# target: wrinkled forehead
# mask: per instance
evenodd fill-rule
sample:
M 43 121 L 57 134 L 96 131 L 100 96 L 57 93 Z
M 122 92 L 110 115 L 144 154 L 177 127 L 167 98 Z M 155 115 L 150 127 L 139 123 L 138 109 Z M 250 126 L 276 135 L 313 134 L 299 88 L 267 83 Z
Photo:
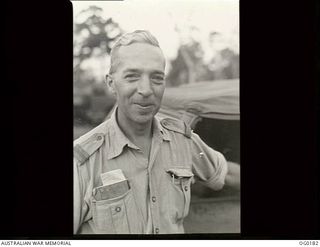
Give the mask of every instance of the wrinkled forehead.
M 134 43 L 127 46 L 123 46 L 119 47 L 117 51 L 114 55 L 114 59 L 117 65 L 117 70 L 121 67 L 130 67 L 135 66 L 147 68 L 149 67 L 152 68 L 160 69 L 164 71 L 165 67 L 165 59 L 163 54 L 160 48 L 146 43 Z

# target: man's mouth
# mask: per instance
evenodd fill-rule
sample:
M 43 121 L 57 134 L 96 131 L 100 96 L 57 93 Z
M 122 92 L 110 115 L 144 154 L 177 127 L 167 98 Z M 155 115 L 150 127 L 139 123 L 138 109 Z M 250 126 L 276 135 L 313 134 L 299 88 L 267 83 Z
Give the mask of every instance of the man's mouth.
M 139 102 L 135 102 L 137 103 L 133 103 L 141 107 L 144 107 L 145 108 L 153 106 L 153 104 L 151 103 Z
M 154 108 L 153 109 L 154 104 L 142 102 L 138 102 L 140 103 L 134 103 L 134 104 L 139 112 L 148 113 L 152 112 Z

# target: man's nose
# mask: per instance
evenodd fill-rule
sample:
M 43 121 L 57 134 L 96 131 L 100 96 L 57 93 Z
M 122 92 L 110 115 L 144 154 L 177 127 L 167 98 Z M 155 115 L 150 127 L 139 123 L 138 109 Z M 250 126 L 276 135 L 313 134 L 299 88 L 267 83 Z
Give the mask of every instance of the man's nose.
M 137 90 L 139 94 L 145 97 L 147 97 L 151 95 L 152 93 L 151 83 L 149 77 L 147 76 L 143 76 L 139 82 L 138 81 L 138 86 Z

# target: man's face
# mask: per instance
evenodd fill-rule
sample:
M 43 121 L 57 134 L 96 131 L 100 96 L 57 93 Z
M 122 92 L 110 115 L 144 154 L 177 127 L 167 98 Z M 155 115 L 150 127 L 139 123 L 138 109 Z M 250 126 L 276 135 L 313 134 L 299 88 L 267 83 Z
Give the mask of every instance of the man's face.
M 165 60 L 161 51 L 160 48 L 148 44 L 140 43 L 134 43 L 128 46 L 121 46 L 117 52 L 117 67 L 115 71 L 111 76 L 111 80 L 110 85 L 115 93 L 117 98 L 118 108 L 118 117 L 121 119 L 126 119 L 135 123 L 142 124 L 150 122 L 158 111 L 160 107 L 161 102 L 165 87 L 164 74 L 165 64 Z

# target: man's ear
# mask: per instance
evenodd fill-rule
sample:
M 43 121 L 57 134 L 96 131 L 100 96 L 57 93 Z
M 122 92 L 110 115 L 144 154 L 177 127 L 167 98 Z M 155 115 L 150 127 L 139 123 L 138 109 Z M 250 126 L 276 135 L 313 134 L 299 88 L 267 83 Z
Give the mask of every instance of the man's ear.
M 110 92 L 115 95 L 116 94 L 115 92 L 114 85 L 114 81 L 112 77 L 112 75 L 111 77 L 108 73 L 105 78 L 105 81 L 107 85 Z

